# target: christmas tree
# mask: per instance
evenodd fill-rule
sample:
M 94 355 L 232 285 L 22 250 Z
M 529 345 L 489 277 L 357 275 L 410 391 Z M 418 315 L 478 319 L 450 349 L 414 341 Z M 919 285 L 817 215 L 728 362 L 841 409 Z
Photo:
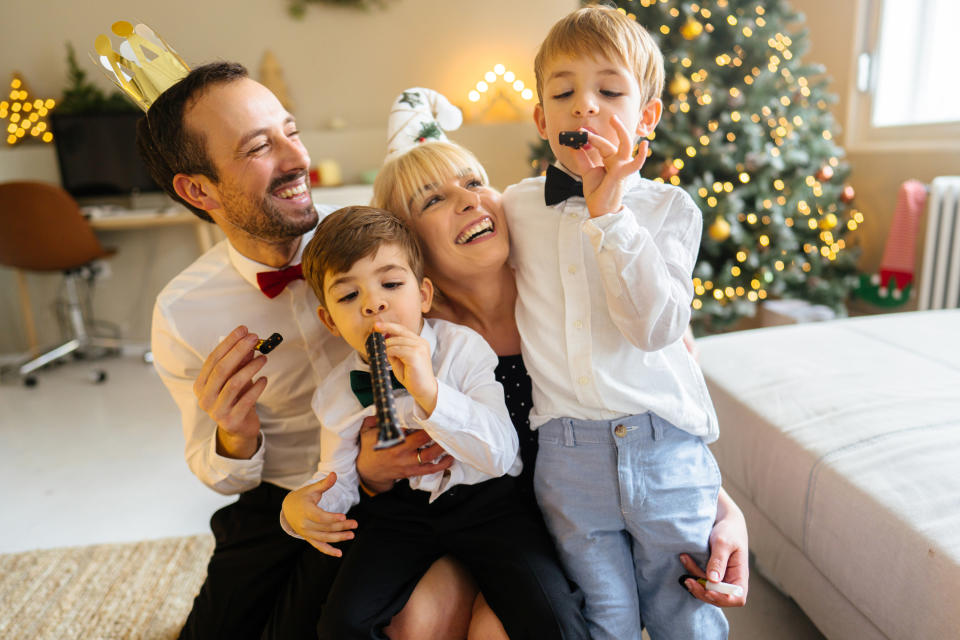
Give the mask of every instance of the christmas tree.
M 845 181 L 850 171 L 841 148 L 834 141 L 835 126 L 827 105 L 836 99 L 828 93 L 822 67 L 800 63 L 807 48 L 807 32 L 797 29 L 803 18 L 780 0 L 714 0 L 699 3 L 676 0 L 617 1 L 619 9 L 634 18 L 654 36 L 664 54 L 667 81 L 663 117 L 653 136 L 643 176 L 680 186 L 691 195 L 704 214 L 704 231 L 694 278 L 693 318 L 698 330 L 717 331 L 754 312 L 758 303 L 769 298 L 798 298 L 829 306 L 844 316 L 844 304 L 857 282 L 854 253 L 846 237 L 864 218 L 852 205 L 854 191 Z M 545 141 L 532 147 L 532 164 L 537 173 L 554 160 Z

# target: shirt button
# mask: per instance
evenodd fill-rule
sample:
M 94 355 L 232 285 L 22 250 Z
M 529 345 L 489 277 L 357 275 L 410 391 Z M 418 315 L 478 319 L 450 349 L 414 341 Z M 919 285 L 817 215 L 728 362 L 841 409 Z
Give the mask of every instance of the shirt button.
M 575 328 L 580 329 L 582 329 L 583 325 L 583 322 L 579 320 L 578 320 L 574 322 L 574 324 Z
M 587 385 L 589 382 L 589 378 L 586 376 L 582 376 L 578 378 L 578 383 L 581 385 Z
M 575 274 L 577 270 L 576 266 L 572 265 L 569 265 L 568 268 L 568 272 L 571 274 Z
M 623 424 L 619 424 L 615 426 L 614 432 L 617 437 L 624 437 L 627 432 L 627 428 Z

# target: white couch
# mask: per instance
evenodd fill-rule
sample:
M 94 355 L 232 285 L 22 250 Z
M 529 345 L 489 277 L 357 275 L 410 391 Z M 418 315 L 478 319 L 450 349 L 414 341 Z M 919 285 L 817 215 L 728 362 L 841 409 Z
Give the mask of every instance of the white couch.
M 873 638 L 960 639 L 960 314 L 960 310 L 903 313 L 754 330 L 709 337 L 700 340 L 701 362 L 720 420 L 720 439 L 712 446 L 724 476 L 724 485 L 745 511 L 756 567 L 797 602 L 827 638 L 864 640 Z

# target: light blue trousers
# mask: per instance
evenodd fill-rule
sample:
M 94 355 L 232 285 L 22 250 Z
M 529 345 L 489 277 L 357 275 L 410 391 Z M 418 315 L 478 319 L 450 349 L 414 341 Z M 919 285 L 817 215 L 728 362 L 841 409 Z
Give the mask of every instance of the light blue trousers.
M 565 418 L 551 420 L 539 428 L 539 449 L 535 471 L 535 487 L 537 498 L 566 568 L 586 595 L 585 613 L 593 640 L 641 640 L 641 621 L 652 639 L 725 639 L 729 625 L 720 609 L 693 598 L 677 579 L 685 572 L 678 555 L 687 552 L 703 566 L 708 556 L 708 540 L 715 518 L 720 474 L 714 458 L 702 440 L 649 413 L 608 421 L 588 421 Z

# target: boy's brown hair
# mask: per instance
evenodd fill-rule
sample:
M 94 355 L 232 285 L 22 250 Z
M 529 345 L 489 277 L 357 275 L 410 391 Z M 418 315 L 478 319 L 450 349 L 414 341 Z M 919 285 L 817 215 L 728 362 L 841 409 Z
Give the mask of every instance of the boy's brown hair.
M 364 206 L 348 206 L 333 212 L 320 222 L 313 237 L 305 248 L 302 257 L 302 267 L 304 278 L 313 290 L 321 305 L 326 308 L 324 289 L 324 277 L 328 274 L 338 274 L 348 272 L 357 261 L 376 254 L 379 248 L 386 244 L 395 244 L 401 247 L 405 254 L 411 270 L 420 283 L 424 278 L 422 252 L 415 235 L 400 218 L 385 210 Z
M 645 105 L 651 100 L 660 97 L 664 86 L 664 66 L 662 54 L 653 38 L 645 28 L 624 13 L 611 7 L 599 5 L 590 5 L 570 13 L 555 24 L 542 43 L 535 59 L 535 69 L 538 97 L 542 105 L 545 66 L 559 57 L 604 57 L 613 62 L 619 62 L 633 71 L 641 90 L 641 104 Z

